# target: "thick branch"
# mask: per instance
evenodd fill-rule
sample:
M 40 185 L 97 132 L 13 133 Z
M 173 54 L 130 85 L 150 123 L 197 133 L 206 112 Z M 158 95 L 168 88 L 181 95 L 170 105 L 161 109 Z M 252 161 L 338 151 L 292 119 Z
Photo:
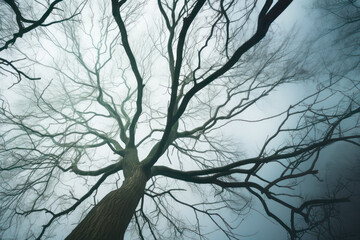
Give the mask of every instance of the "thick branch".
M 0 47 L 0 51 L 7 49 L 10 44 L 14 44 L 17 39 L 17 38 L 21 38 L 24 34 L 29 32 L 37 27 L 41 26 L 50 15 L 55 8 L 55 6 L 59 3 L 63 1 L 64 0 L 56 0 L 51 3 L 48 8 L 45 12 L 38 20 L 35 20 L 29 21 L 33 23 L 27 27 L 24 26 L 22 22 L 30 22 L 25 19 L 24 19 L 19 9 L 14 0 L 5 0 L 5 1 L 13 10 L 16 16 L 16 20 L 19 28 L 19 31 L 12 36 L 14 37 L 10 39 L 3 45 L 5 46 Z
M 122 43 L 128 58 L 130 62 L 131 67 L 136 79 L 137 83 L 137 91 L 136 112 L 129 127 L 129 141 L 128 143 L 129 147 L 135 146 L 135 135 L 136 125 L 140 116 L 142 111 L 142 107 L 143 91 L 144 85 L 143 80 L 139 71 L 135 57 L 131 49 L 126 28 L 120 13 L 120 9 L 121 5 L 127 1 L 121 1 L 120 3 L 116 0 L 112 0 L 112 12 L 115 20 L 119 28 L 121 36 Z
M 290 4 L 293 0 L 279 0 L 267 13 L 271 15 L 266 15 L 259 20 L 257 30 L 254 35 L 237 49 L 233 55 L 224 65 L 201 82 L 192 87 L 185 95 L 174 117 L 171 110 L 174 108 L 176 102 L 177 88 L 176 76 L 177 76 L 177 68 L 181 68 L 181 60 L 176 62 L 174 83 L 173 81 L 171 95 L 171 100 L 169 108 L 166 127 L 158 148 L 155 154 L 144 163 L 148 167 L 153 166 L 162 154 L 171 131 L 172 127 L 179 119 L 185 111 L 188 104 L 195 94 L 228 71 L 234 66 L 244 53 L 257 44 L 260 40 L 264 38 L 271 24 Z M 196 6 L 200 8 L 193 11 L 195 15 L 190 15 L 190 18 L 184 20 L 185 29 L 184 25 L 179 37 L 179 43 L 177 53 L 182 55 L 182 46 L 180 41 L 185 41 L 185 39 L 181 39 L 181 37 L 185 37 L 188 26 L 186 24 L 191 24 L 191 22 L 202 6 L 203 2 L 200 0 Z M 272 1 L 267 1 L 262 9 L 267 10 Z

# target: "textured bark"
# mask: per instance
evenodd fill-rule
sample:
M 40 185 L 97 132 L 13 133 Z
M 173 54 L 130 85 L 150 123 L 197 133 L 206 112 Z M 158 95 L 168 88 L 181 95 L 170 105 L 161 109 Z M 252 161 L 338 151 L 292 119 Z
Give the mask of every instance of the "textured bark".
M 89 213 L 85 218 L 71 233 L 66 239 L 69 240 L 85 240 L 83 239 L 92 240 L 122 240 L 124 236 L 127 227 L 132 217 L 141 198 L 144 194 L 144 191 L 147 179 L 145 172 L 140 168 L 136 168 L 133 173 L 132 176 L 126 179 L 120 188 L 111 192 L 102 199 Z

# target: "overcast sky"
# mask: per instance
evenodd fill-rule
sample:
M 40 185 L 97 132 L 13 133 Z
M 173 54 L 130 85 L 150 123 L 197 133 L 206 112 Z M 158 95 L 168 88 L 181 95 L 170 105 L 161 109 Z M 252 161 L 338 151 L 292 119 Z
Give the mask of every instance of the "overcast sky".
M 326 149 L 321 155 L 319 163 L 317 167 L 320 178 L 327 181 L 319 182 L 314 178 L 307 178 L 301 185 L 300 189 L 302 194 L 309 196 L 320 197 L 326 194 L 327 190 L 332 188 L 338 184 L 338 179 L 352 183 L 346 185 L 350 188 L 343 191 L 345 195 L 353 191 L 352 203 L 346 205 L 342 204 L 339 208 L 343 222 L 346 227 L 345 231 L 356 233 L 357 229 L 357 223 L 360 223 L 360 214 L 359 209 L 360 203 L 358 182 L 360 181 L 360 151 L 357 149 L 346 144 L 337 144 Z M 243 239 L 260 240 L 264 239 L 273 240 L 286 239 L 287 235 L 286 231 L 278 224 L 273 221 L 268 219 L 261 206 L 255 201 L 252 209 L 250 210 L 245 219 L 238 229 L 239 234 L 244 235 Z M 285 31 L 289 31 L 293 29 L 298 29 L 298 39 L 306 39 L 311 32 L 316 30 L 312 25 L 314 13 L 311 9 L 312 1 L 308 0 L 303 1 L 297 0 L 276 20 L 276 26 Z M 259 103 L 250 115 L 264 114 L 269 115 L 287 107 L 307 94 L 310 87 L 312 87 L 312 83 L 290 85 L 280 89 L 269 97 L 266 101 Z M 236 131 L 230 126 L 224 130 L 224 134 L 239 139 L 243 144 L 242 146 L 246 151 L 249 156 L 256 153 L 262 145 L 264 141 L 271 133 L 278 122 L 270 121 L 259 125 L 258 132 L 251 129 L 244 123 L 243 128 Z M 281 216 L 288 218 L 290 212 L 283 212 L 281 208 L 273 205 L 273 209 Z M 62 228 L 67 226 L 57 227 L 58 235 L 53 239 L 62 239 L 67 233 L 61 233 Z M 218 232 L 211 235 L 211 239 L 225 239 L 222 233 Z M 12 98 L 11 92 L 4 89 L 5 85 L 1 87 L 2 94 L 6 94 L 9 98 Z M 274 169 L 265 174 L 276 174 L 276 169 Z M 312 240 L 310 236 L 305 239 Z M 246 140 L 243 140 L 245 135 Z

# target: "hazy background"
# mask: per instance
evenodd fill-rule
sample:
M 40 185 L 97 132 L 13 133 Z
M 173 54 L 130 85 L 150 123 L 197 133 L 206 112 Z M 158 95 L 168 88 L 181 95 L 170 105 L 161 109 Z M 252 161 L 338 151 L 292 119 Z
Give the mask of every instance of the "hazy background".
M 348 144 L 335 144 L 323 151 L 316 168 L 319 170 L 319 176 L 322 182 L 308 176 L 304 182 L 300 185 L 301 194 L 307 198 L 326 196 L 329 192 L 338 191 L 344 196 L 352 195 L 350 203 L 343 204 L 339 204 L 336 208 L 339 212 L 340 219 L 334 221 L 339 228 L 334 231 L 341 231 L 345 234 L 352 234 L 354 240 L 360 239 L 359 231 L 360 219 L 360 149 Z M 277 19 L 274 27 L 283 30 L 284 32 L 295 30 L 297 37 L 293 40 L 299 42 L 314 41 L 313 46 L 319 45 L 324 47 L 323 49 L 319 48 L 318 51 L 326 51 L 327 47 L 320 43 L 332 38 L 332 35 L 326 36 L 320 41 L 316 42 L 314 37 L 321 25 L 326 25 L 326 22 L 314 22 L 321 18 L 319 13 L 313 9 L 313 5 L 314 1 L 308 0 L 303 1 L 295 0 L 282 16 Z M 263 239 L 274 240 L 287 238 L 287 233 L 282 227 L 267 217 L 259 203 L 255 201 L 238 229 L 239 234 L 244 235 L 244 239 Z M 306 95 L 313 86 L 313 82 L 305 82 L 296 84 L 281 88 L 266 101 L 260 102 L 256 107 L 251 114 L 255 117 L 262 114 L 268 115 L 287 107 L 290 103 L 295 102 L 302 97 Z M 271 133 L 278 122 L 276 121 L 269 121 L 258 125 L 257 131 L 248 128 L 247 124 L 243 124 L 243 129 L 237 128 L 235 132 L 231 125 L 226 129 L 224 129 L 224 133 L 236 139 L 238 139 L 247 155 L 255 154 L 266 138 Z M 0 89 L 0 94 L 6 95 L 10 99 L 15 99 L 11 89 L 6 89 L 10 84 L 2 79 Z M 61 239 L 68 234 L 61 231 L 68 226 L 70 225 L 65 225 L 57 228 L 54 239 Z M 274 205 L 273 207 L 278 214 L 287 218 L 290 212 L 283 212 L 282 209 Z M 223 234 L 219 233 L 214 233 L 210 239 L 223 239 Z M 276 169 L 271 169 L 267 174 L 276 174 Z M 302 239 L 307 239 L 311 240 L 316 238 L 311 236 L 307 236 Z

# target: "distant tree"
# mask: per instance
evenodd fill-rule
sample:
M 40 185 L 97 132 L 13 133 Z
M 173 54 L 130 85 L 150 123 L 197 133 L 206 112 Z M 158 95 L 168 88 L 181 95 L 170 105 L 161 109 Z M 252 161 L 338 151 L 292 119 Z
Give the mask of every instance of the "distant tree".
M 360 2 L 357 0 L 327 0 L 323 1 L 315 2 L 315 6 L 319 11 L 321 15 L 319 18 L 327 21 L 327 26 L 322 28 L 323 42 L 327 42 L 327 46 L 331 45 L 337 54 L 337 59 L 340 57 L 343 62 L 344 73 L 347 74 L 351 71 L 359 71 L 359 66 L 360 62 L 359 60 L 360 52 L 359 48 L 360 42 L 360 31 L 359 27 L 360 19 Z M 335 63 L 335 65 L 339 63 L 338 59 Z
M 1 231 L 3 237 L 32 238 L 51 238 L 52 231 L 66 224 L 66 220 L 78 222 L 76 226 L 66 239 L 123 239 L 128 228 L 141 239 L 208 239 L 213 230 L 204 226 L 204 217 L 228 239 L 240 239 L 237 227 L 253 201 L 260 203 L 268 217 L 278 223 L 287 231 L 289 238 L 296 239 L 324 222 L 321 215 L 313 215 L 326 206 L 349 199 L 332 197 L 304 201 L 296 189 L 304 178 L 317 175 L 316 165 L 322 151 L 332 144 L 343 141 L 359 146 L 359 102 L 355 94 L 359 86 L 358 82 L 345 83 L 343 76 L 313 74 L 303 54 L 292 46 L 293 38 L 283 36 L 269 27 L 291 4 L 292 0 L 240 1 L 121 1 L 89 1 L 76 21 L 64 21 L 51 29 L 39 29 L 36 41 L 28 41 L 28 47 L 17 49 L 42 77 L 42 81 L 23 81 L 16 86 L 23 99 L 22 106 L 14 100 L 1 98 L 0 121 L 0 173 Z M 279 109 L 287 99 L 272 103 L 274 109 L 257 114 L 253 114 L 259 104 L 272 100 L 276 90 L 285 91 L 290 84 L 302 84 L 305 79 L 314 79 L 311 85 L 316 85 L 308 95 Z M 254 153 L 243 147 L 250 135 L 265 130 L 264 125 L 269 122 L 276 125 Z M 242 144 L 227 137 L 225 131 L 230 128 L 244 137 Z M 288 217 L 279 216 L 274 209 L 280 206 L 288 211 Z M 62 10 L 71 12 L 73 1 Z M 188 210 L 194 215 L 181 215 Z
M 325 0 L 323 1 L 314 1 L 315 15 L 314 20 L 318 33 L 314 36 L 315 40 L 311 51 L 320 53 L 319 63 L 320 61 L 323 67 L 323 71 L 334 79 L 341 79 L 340 83 L 347 87 L 347 96 L 350 102 L 359 102 L 360 64 L 360 0 Z M 330 178 L 327 184 L 329 192 L 344 193 L 351 194 L 351 204 L 332 204 L 323 206 L 319 214 L 321 221 L 308 233 L 313 235 L 314 239 L 327 240 L 347 239 L 351 240 L 360 238 L 360 232 L 357 226 L 359 211 L 359 165 L 360 156 L 358 150 L 352 150 L 351 146 L 340 145 L 337 149 L 344 151 L 336 154 L 334 164 L 332 172 L 327 174 Z M 357 147 L 360 147 L 359 142 L 351 142 Z M 357 91 L 349 91 L 352 87 Z

